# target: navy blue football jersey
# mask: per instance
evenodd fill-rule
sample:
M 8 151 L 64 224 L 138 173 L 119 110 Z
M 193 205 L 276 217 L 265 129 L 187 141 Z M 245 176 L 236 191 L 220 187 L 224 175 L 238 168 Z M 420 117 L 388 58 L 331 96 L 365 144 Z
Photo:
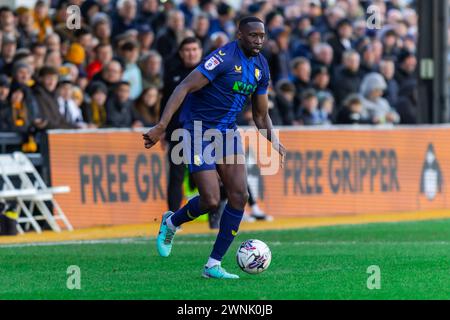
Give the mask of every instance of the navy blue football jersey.
M 210 81 L 208 85 L 197 91 L 188 95 L 183 103 L 180 120 L 185 128 L 192 128 L 194 121 L 202 121 L 203 128 L 215 128 L 222 131 L 236 127 L 236 116 L 240 112 L 247 101 L 248 97 L 254 94 L 266 94 L 268 89 L 270 78 L 269 68 L 266 60 L 261 53 L 254 57 L 247 58 L 238 45 L 237 40 L 229 43 L 221 48 L 216 50 L 204 58 L 197 68 Z

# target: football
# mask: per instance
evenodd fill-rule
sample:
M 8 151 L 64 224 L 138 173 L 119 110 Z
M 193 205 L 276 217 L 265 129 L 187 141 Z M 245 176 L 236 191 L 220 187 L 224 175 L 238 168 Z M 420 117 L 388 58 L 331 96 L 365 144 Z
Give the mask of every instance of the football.
M 243 242 L 240 246 L 236 254 L 237 262 L 240 268 L 245 272 L 252 274 L 257 274 L 267 270 L 271 262 L 271 251 L 265 242 L 255 239 L 251 239 Z

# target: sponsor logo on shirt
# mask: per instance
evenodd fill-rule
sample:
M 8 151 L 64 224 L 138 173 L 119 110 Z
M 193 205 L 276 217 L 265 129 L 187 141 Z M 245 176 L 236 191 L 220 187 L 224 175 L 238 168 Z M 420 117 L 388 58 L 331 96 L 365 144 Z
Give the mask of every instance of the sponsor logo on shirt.
M 208 60 L 206 61 L 204 65 L 205 69 L 210 71 L 216 68 L 220 63 L 220 62 L 217 58 L 213 56 Z

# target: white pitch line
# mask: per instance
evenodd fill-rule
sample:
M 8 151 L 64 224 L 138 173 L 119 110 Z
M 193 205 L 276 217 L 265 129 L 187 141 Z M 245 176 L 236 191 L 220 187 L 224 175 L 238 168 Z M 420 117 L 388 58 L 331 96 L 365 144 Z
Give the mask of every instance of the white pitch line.
M 280 246 L 284 245 L 289 246 L 306 246 L 310 245 L 321 246 L 352 245 L 406 245 L 410 246 L 413 245 L 439 245 L 446 246 L 450 245 L 450 241 L 370 241 L 277 241 L 273 242 L 267 242 L 269 246 Z M 122 244 L 126 245 L 133 244 L 152 244 L 156 238 L 152 238 L 131 238 L 113 239 L 91 240 L 80 240 L 57 242 L 44 242 L 22 243 L 0 245 L 0 249 L 5 248 L 39 247 L 53 246 L 76 245 L 108 244 Z M 178 241 L 174 240 L 174 245 L 212 245 L 215 241 L 196 241 L 182 240 Z

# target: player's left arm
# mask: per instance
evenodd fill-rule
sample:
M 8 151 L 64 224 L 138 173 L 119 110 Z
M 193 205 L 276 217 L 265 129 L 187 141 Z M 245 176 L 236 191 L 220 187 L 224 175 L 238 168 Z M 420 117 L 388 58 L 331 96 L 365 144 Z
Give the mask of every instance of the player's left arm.
M 269 108 L 269 101 L 267 93 L 261 94 L 256 93 L 252 95 L 252 109 L 253 119 L 257 128 L 258 128 L 259 132 L 271 142 L 274 148 L 281 156 L 281 166 L 283 167 L 286 150 L 284 146 L 280 142 L 273 129 L 272 121 L 268 112 Z

